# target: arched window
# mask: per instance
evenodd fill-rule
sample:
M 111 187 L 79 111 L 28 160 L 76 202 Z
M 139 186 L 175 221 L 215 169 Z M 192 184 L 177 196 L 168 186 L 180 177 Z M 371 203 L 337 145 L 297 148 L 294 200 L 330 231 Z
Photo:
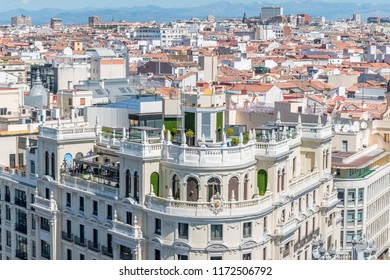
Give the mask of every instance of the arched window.
M 231 177 L 228 184 L 228 198 L 230 201 L 233 197 L 233 192 L 234 194 L 234 198 L 235 200 L 239 200 L 239 195 L 238 182 L 238 178 L 236 177 Z
M 131 177 L 130 170 L 126 170 L 125 177 L 125 182 L 126 190 L 125 197 L 130 197 L 131 191 Z
M 54 151 L 51 155 L 51 175 L 53 178 L 54 180 L 55 178 L 55 172 L 56 174 L 55 169 L 56 166 L 55 161 L 55 156 Z
M 323 169 L 327 168 L 326 167 L 326 151 L 323 151 Z
M 198 182 L 195 178 L 191 177 L 187 179 L 187 201 L 197 201 L 199 196 Z
M 277 176 L 277 192 L 280 192 L 281 181 L 282 173 L 281 175 L 281 171 L 279 168 Z
M 133 187 L 134 185 L 134 190 L 133 194 L 135 199 L 138 201 L 139 199 L 139 176 L 137 171 L 135 172 L 134 173 L 134 180 Z
M 180 180 L 179 176 L 175 174 L 173 177 L 172 182 L 172 192 L 174 199 L 180 199 Z
M 286 173 L 284 167 L 282 171 L 281 186 L 281 191 L 284 191 L 285 185 L 285 181 Z
M 221 194 L 220 181 L 218 178 L 213 177 L 209 179 L 207 183 L 209 196 L 209 200 L 215 195 L 218 193 Z
M 329 150 L 326 150 L 326 163 L 325 168 L 328 168 L 329 156 Z
M 267 173 L 266 171 L 262 169 L 263 170 L 259 170 L 257 174 L 257 185 L 259 192 L 260 195 L 264 195 L 267 190 L 267 183 L 268 185 L 267 178 Z
M 49 175 L 49 164 L 50 160 L 49 159 L 49 153 L 47 150 L 45 153 L 45 175 Z
M 155 195 L 158 196 L 159 196 L 159 174 L 157 172 L 153 172 L 150 177 L 150 182 L 153 186 L 153 190 Z
M 248 200 L 249 199 L 248 195 L 249 191 L 249 180 L 248 175 L 247 173 L 244 179 L 244 200 Z

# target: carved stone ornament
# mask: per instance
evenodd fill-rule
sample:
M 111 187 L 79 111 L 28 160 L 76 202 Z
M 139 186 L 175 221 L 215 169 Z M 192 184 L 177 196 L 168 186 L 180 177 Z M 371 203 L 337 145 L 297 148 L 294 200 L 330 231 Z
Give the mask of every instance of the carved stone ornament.
M 223 199 L 219 193 L 217 192 L 210 200 L 210 210 L 215 214 L 217 214 L 223 211 L 224 203 Z

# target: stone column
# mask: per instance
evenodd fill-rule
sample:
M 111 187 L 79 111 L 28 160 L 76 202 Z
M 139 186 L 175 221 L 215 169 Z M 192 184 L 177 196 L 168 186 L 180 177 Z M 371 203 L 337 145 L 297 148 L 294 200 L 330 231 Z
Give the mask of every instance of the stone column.
M 41 242 L 39 237 L 40 235 L 40 217 L 36 216 L 35 215 L 36 225 L 36 235 L 35 239 L 36 241 L 36 260 L 41 259 Z

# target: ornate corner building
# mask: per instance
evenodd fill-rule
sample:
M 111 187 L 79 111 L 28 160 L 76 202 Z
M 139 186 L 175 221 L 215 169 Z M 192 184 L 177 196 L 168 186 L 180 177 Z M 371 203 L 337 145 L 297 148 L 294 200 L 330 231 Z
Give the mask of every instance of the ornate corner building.
M 337 207 L 338 199 L 331 172 L 332 128 L 331 123 L 302 124 L 300 118 L 294 123 L 283 123 L 279 120 L 250 130 L 246 135 L 238 135 L 237 144 L 230 140 L 218 126 L 223 120 L 224 105 L 217 100 L 224 100 L 224 96 L 199 94 L 196 98 L 188 95 L 187 100 L 191 100 L 187 124 L 192 126 L 197 141 L 190 141 L 184 131 L 174 137 L 162 130 L 148 127 L 133 128 L 119 132 L 103 132 L 98 122 L 92 126 L 87 123 L 59 123 L 52 125 L 40 125 L 37 146 L 27 143 L 26 171 L 2 168 L 0 177 L 1 233 L 0 254 L 2 259 L 171 259 L 188 260 L 291 259 L 312 259 L 312 240 L 321 235 L 327 248 L 339 246 L 341 215 Z

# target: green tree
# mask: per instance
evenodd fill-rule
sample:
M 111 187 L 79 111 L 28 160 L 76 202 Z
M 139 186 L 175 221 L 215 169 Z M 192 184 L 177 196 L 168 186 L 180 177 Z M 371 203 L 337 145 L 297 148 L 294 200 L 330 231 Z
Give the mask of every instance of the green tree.
M 229 136 L 231 136 L 234 132 L 233 128 L 230 127 L 226 129 L 226 134 Z

